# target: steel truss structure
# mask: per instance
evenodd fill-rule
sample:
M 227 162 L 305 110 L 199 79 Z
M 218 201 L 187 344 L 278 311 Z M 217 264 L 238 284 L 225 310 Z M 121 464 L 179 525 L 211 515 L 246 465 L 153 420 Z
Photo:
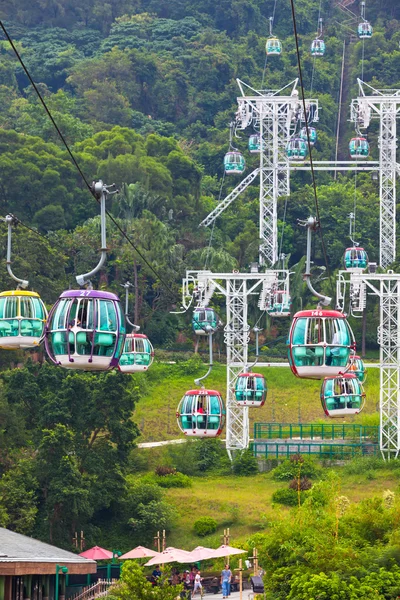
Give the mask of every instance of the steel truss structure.
M 351 119 L 355 124 L 357 128 L 367 128 L 372 118 L 380 119 L 379 140 L 380 204 L 380 253 L 379 264 L 385 269 L 395 260 L 396 254 L 396 177 L 398 170 L 398 166 L 396 162 L 397 136 L 397 120 L 400 110 L 400 90 L 378 90 L 358 79 L 359 90 L 360 94 L 358 98 L 352 101 L 351 110 Z
M 307 115 L 303 113 L 303 104 L 297 92 L 297 79 L 278 91 L 256 90 L 237 79 L 241 94 L 237 99 L 236 129 L 243 130 L 251 125 L 260 135 L 260 166 L 250 173 L 202 222 L 200 226 L 208 226 L 259 176 L 260 187 L 259 220 L 259 265 L 269 268 L 264 274 L 214 274 L 206 271 L 188 272 L 183 284 L 187 302 L 190 284 L 197 286 L 198 302 L 206 307 L 214 292 L 226 296 L 227 322 L 225 329 L 225 339 L 227 346 L 227 452 L 248 447 L 248 409 L 236 405 L 234 391 L 237 376 L 247 368 L 250 331 L 247 321 L 248 294 L 259 293 L 258 307 L 263 311 L 270 302 L 272 291 L 282 287 L 289 292 L 289 272 L 274 270 L 278 259 L 277 212 L 278 197 L 290 195 L 290 171 L 310 170 L 310 163 L 306 161 L 296 163 L 288 161 L 284 150 L 299 123 L 318 121 L 318 100 L 305 100 Z M 395 260 L 396 244 L 396 176 L 400 174 L 400 166 L 396 161 L 397 135 L 397 119 L 400 109 L 400 90 L 377 90 L 358 79 L 360 96 L 351 103 L 351 119 L 357 130 L 368 127 L 372 118 L 380 119 L 379 140 L 379 161 L 362 160 L 336 161 L 313 161 L 314 169 L 324 171 L 375 171 L 380 174 L 380 266 L 386 268 Z M 380 391 L 381 449 L 384 456 L 398 456 L 400 449 L 400 313 L 400 275 L 392 274 L 380 275 L 346 274 L 339 274 L 337 301 L 340 308 L 344 308 L 346 286 L 349 285 L 352 313 L 362 312 L 366 306 L 367 288 L 380 297 L 380 326 L 378 338 L 381 350 L 381 387 Z
M 346 299 L 346 288 L 350 287 L 350 305 L 352 313 L 362 312 L 366 306 L 367 291 L 379 297 L 380 301 L 380 325 L 378 331 L 378 341 L 380 348 L 380 447 L 383 457 L 387 459 L 398 457 L 400 450 L 400 274 L 396 274 L 391 271 L 381 274 L 351 273 L 340 271 L 337 285 L 337 296 L 340 309 L 344 310 Z
M 247 371 L 249 366 L 248 355 L 248 348 L 250 337 L 250 328 L 248 322 L 248 302 L 250 296 L 259 296 L 259 305 L 266 303 L 265 290 L 270 289 L 272 284 L 279 279 L 287 278 L 286 285 L 288 285 L 288 272 L 283 271 L 267 271 L 263 273 L 221 273 L 215 274 L 209 271 L 187 271 L 183 284 L 183 308 L 189 309 L 194 295 L 198 307 L 206 307 L 213 293 L 223 295 L 226 299 L 226 323 L 224 329 L 224 337 L 227 353 L 227 382 L 226 405 L 226 447 L 230 458 L 234 451 L 245 449 L 249 444 L 249 430 L 248 407 L 238 406 L 235 396 L 235 386 L 238 375 Z

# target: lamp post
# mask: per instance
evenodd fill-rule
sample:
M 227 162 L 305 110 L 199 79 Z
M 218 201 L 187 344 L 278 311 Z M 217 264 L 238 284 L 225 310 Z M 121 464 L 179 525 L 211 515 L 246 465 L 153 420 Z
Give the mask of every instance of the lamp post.
M 59 600 L 59 572 L 61 571 L 62 574 L 67 574 L 69 569 L 65 566 L 60 565 L 56 564 L 55 579 L 55 600 Z

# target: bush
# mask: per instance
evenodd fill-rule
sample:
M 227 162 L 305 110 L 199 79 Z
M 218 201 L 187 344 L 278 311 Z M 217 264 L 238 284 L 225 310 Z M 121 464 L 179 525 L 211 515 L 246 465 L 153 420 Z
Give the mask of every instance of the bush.
M 284 460 L 281 464 L 272 471 L 273 479 L 281 481 L 289 481 L 298 477 L 299 471 L 301 476 L 311 478 L 320 476 L 322 472 L 315 460 L 308 456 L 301 456 L 301 461 L 297 457 L 300 455 L 295 455 L 290 459 Z
M 242 451 L 235 455 L 232 464 L 232 470 L 235 475 L 244 476 L 248 476 L 256 474 L 259 471 L 256 457 L 253 454 L 251 450 L 247 449 Z
M 280 489 L 275 491 L 272 495 L 272 501 L 275 503 L 282 504 L 288 506 L 296 506 L 298 503 L 298 495 L 296 491 L 292 489 L 288 489 L 284 488 L 285 489 Z
M 217 521 L 211 517 L 205 516 L 198 519 L 194 524 L 194 531 L 198 536 L 203 537 L 207 535 L 211 534 L 215 532 L 217 528 Z
M 189 476 L 179 472 L 174 472 L 164 475 L 158 475 L 151 473 L 146 475 L 141 478 L 141 482 L 148 484 L 152 484 L 158 486 L 162 488 L 187 488 L 192 486 L 192 482 Z

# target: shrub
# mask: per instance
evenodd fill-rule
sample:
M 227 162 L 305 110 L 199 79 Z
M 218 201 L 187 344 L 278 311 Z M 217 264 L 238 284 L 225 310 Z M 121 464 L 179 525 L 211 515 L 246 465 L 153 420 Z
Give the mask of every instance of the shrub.
M 300 480 L 300 491 L 305 491 L 311 489 L 312 485 L 312 483 L 310 479 L 306 477 L 301 477 Z M 299 486 L 299 482 L 297 478 L 295 478 L 289 483 L 289 488 L 293 490 L 298 491 Z
M 174 472 L 176 473 L 172 473 L 162 476 L 155 476 L 155 483 L 160 486 L 164 488 L 187 488 L 192 486 L 192 482 L 189 476 L 179 472 Z
M 285 489 L 280 489 L 275 491 L 272 496 L 272 501 L 275 503 L 282 504 L 288 506 L 298 506 L 298 492 L 292 489 L 288 489 L 284 488 Z
M 235 456 L 232 465 L 232 470 L 235 475 L 244 476 L 249 476 L 258 473 L 258 465 L 256 457 L 253 454 L 251 450 L 247 449 L 240 452 Z
M 147 484 L 152 484 L 158 486 L 162 488 L 187 488 L 192 486 L 192 482 L 189 476 L 179 472 L 174 472 L 164 475 L 158 475 L 151 473 L 145 475 L 141 478 L 140 482 Z
M 215 532 L 217 528 L 217 521 L 211 517 L 204 516 L 195 521 L 194 526 L 194 531 L 198 536 L 203 537 L 207 535 L 211 534 Z
M 308 456 L 302 456 L 301 460 L 295 459 L 300 455 L 295 455 L 290 459 L 286 459 L 277 467 L 272 471 L 273 479 L 281 481 L 289 481 L 298 477 L 299 470 L 302 477 L 307 477 L 311 478 L 320 476 L 322 472 L 315 460 Z

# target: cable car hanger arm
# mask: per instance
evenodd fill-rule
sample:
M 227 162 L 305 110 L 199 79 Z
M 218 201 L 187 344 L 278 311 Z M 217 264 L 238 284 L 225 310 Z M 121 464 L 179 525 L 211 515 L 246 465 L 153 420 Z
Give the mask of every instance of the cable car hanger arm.
M 195 385 L 199 386 L 201 381 L 202 381 L 208 377 L 212 370 L 213 364 L 213 356 L 212 339 L 213 333 L 211 332 L 207 335 L 209 335 L 209 368 L 206 374 L 203 376 L 199 378 L 194 380 L 195 384 Z
M 13 215 L 9 214 L 4 219 L 6 223 L 8 228 L 7 247 L 7 257 L 6 261 L 7 269 L 8 273 L 12 279 L 18 283 L 18 288 L 25 289 L 29 286 L 29 280 L 24 280 L 17 277 L 13 274 L 11 267 L 11 249 L 12 229 L 12 225 L 15 225 L 17 223 L 17 219 Z
M 81 275 L 77 275 L 76 278 L 78 285 L 83 286 L 90 281 L 91 277 L 99 271 L 105 263 L 107 254 L 106 237 L 106 200 L 108 195 L 119 193 L 119 190 L 111 191 L 109 190 L 115 187 L 115 183 L 110 186 L 103 185 L 102 179 L 97 182 L 93 182 L 92 189 L 95 196 L 100 199 L 101 215 L 101 256 L 99 262 L 96 267 L 89 272 Z
M 328 306 L 331 302 L 332 298 L 319 293 L 313 288 L 311 281 L 311 247 L 312 231 L 316 230 L 318 226 L 318 221 L 314 217 L 310 216 L 306 221 L 299 221 L 299 225 L 307 227 L 307 246 L 306 265 L 306 269 L 304 275 L 304 279 L 306 282 L 308 288 L 313 295 L 319 299 L 322 306 Z

